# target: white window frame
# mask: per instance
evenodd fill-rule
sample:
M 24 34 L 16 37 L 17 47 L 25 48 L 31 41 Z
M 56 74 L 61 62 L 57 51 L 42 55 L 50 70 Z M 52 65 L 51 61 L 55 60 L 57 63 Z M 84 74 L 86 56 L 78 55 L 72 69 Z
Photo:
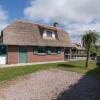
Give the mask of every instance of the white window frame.
M 52 38 L 53 36 L 53 32 L 48 30 L 47 29 L 46 34 L 48 38 Z
M 49 30 L 45 30 L 43 33 L 43 38 L 46 39 L 56 39 L 56 36 L 55 31 Z M 53 32 L 52 33 L 52 37 L 48 37 L 47 35 L 47 31 Z

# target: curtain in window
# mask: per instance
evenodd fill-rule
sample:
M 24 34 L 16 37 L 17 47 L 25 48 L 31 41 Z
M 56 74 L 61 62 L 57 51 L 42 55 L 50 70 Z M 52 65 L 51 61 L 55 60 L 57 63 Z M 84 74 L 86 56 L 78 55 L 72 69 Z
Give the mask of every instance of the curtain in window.
M 61 48 L 57 48 L 57 53 L 60 54 L 61 54 Z
M 61 54 L 61 48 L 49 47 L 34 47 L 33 50 L 33 54 L 44 53 L 49 54 L 49 55 L 54 53 L 55 54 Z
M 52 48 L 48 47 L 46 49 L 47 54 L 51 54 L 51 49 Z

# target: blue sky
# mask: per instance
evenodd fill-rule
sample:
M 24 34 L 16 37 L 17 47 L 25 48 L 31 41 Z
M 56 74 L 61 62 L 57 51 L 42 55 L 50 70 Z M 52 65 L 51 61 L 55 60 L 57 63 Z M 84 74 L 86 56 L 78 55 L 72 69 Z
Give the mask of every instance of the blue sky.
M 15 19 L 20 19 L 29 20 L 33 22 L 49 24 L 49 25 L 53 25 L 51 24 L 56 21 L 57 22 L 60 24 L 61 28 L 62 28 L 66 31 L 69 32 L 71 39 L 76 42 L 80 42 L 80 37 L 88 30 L 95 30 L 98 32 L 100 32 L 100 0 L 0 0 L 0 30 L 7 26 L 8 25 Z
M 24 17 L 23 11 L 26 6 L 28 6 L 29 2 L 26 0 L 0 0 L 0 4 L 3 8 L 3 9 L 7 11 L 8 15 L 8 21 L 10 22 L 14 20 L 15 19 L 19 19 Z

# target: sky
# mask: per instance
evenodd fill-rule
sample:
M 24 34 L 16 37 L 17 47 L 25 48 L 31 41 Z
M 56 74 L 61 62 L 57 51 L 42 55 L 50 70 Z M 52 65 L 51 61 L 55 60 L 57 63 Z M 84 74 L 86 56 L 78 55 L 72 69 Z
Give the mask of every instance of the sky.
M 81 41 L 81 37 L 86 31 L 91 30 L 95 30 L 98 32 L 100 32 L 100 0 L 0 0 L 0 31 L 16 19 L 23 19 L 29 21 L 31 21 L 37 23 L 53 25 L 54 22 L 58 22 L 61 28 L 69 33 L 70 36 L 72 41 L 76 42 L 80 42 Z

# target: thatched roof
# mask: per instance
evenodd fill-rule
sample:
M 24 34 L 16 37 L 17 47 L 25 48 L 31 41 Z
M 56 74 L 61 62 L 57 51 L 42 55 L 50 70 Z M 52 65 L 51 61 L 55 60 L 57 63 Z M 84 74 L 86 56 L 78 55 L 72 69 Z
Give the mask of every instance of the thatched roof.
M 28 46 L 46 46 L 61 47 L 73 47 L 73 46 L 70 41 L 68 33 L 64 31 L 59 28 L 51 26 L 36 24 L 31 23 L 19 20 L 17 20 L 15 21 L 3 30 L 3 44 L 8 45 L 20 45 L 25 46 L 23 45 Z M 43 39 L 42 35 L 44 30 L 47 30 L 45 29 L 54 30 L 56 34 L 56 36 L 57 36 L 55 40 L 49 39 Z
M 85 48 L 80 45 L 81 44 L 75 43 L 74 42 L 74 47 L 78 50 L 85 50 Z

